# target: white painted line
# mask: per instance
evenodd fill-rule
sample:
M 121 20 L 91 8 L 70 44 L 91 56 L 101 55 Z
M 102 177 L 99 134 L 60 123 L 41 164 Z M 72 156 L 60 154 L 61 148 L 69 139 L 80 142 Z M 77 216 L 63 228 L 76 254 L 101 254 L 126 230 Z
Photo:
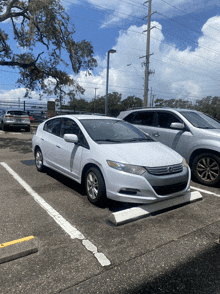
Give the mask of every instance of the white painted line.
M 82 243 L 87 249 L 88 250 L 93 253 L 95 257 L 102 266 L 107 266 L 111 264 L 111 263 L 104 254 L 100 253 L 97 252 L 97 248 L 90 241 L 86 240 L 85 236 L 73 226 L 66 220 L 41 197 L 13 170 L 4 162 L 0 163 L 19 183 L 34 199 L 56 222 L 70 237 L 72 239 L 77 239 L 82 240 Z
M 199 200 L 203 198 L 201 194 L 200 193 L 196 191 L 197 192 L 189 192 L 185 195 L 173 198 L 158 202 L 128 209 L 114 213 L 111 214 L 108 219 L 110 222 L 117 226 L 120 225 L 136 220 L 141 218 L 150 216 L 151 213 L 165 209 L 176 206 L 181 204 L 193 202 Z
M 195 187 L 190 186 L 190 188 L 191 188 L 200 192 L 213 195 L 219 197 L 220 197 L 220 195 L 212 192 L 210 191 L 209 191 Z

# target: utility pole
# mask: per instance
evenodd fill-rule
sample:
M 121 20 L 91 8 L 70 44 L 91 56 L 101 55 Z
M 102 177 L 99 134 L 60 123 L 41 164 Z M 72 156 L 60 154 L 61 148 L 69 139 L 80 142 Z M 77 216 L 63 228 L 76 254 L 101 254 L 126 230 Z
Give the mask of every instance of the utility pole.
M 95 90 L 95 96 L 94 101 L 93 114 L 95 110 L 95 106 L 96 94 L 96 90 L 99 88 L 94 88 Z
M 148 86 L 149 78 L 149 74 L 154 73 L 150 71 L 149 67 L 149 63 L 150 55 L 153 55 L 151 54 L 150 53 L 150 30 L 152 29 L 151 26 L 151 15 L 154 13 L 151 13 L 151 4 L 152 0 L 147 0 L 149 1 L 144 2 L 144 4 L 149 3 L 148 6 L 148 17 L 147 34 L 147 38 L 146 51 L 146 55 L 145 72 L 145 76 L 144 93 L 144 107 L 147 107 L 148 105 L 148 90 L 149 92 Z

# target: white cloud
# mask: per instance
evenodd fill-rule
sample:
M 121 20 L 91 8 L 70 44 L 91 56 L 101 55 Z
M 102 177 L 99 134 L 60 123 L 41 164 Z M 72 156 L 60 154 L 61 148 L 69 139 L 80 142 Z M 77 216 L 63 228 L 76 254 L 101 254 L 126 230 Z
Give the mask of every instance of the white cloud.
M 165 43 L 162 31 L 157 29 L 151 30 L 151 52 L 155 54 L 150 57 L 150 69 L 155 70 L 155 74 L 150 76 L 149 89 L 153 88 L 153 93 L 159 98 L 169 99 L 174 98 L 178 98 L 195 100 L 210 95 L 220 95 L 219 74 L 220 63 L 219 61 L 220 43 L 213 40 L 220 40 L 220 17 L 216 16 L 208 20 L 202 29 L 202 35 L 198 41 L 198 47 L 193 51 L 188 48 L 182 51 L 178 49 L 172 44 Z M 114 48 L 117 52 L 110 55 L 109 88 L 109 92 L 114 92 L 122 93 L 124 98 L 130 95 L 135 95 L 143 99 L 144 77 L 144 67 L 141 65 L 145 59 L 140 57 L 144 56 L 146 51 L 146 34 L 141 33 L 146 30 L 146 26 L 138 27 L 132 26 L 126 31 L 121 31 L 116 41 Z M 77 78 L 77 82 L 86 89 L 84 96 L 87 100 L 93 98 L 95 92 L 94 88 L 98 88 L 97 95 L 105 95 L 106 71 L 107 60 L 99 57 L 100 65 L 98 74 L 86 78 L 84 71 Z M 161 30 L 161 26 L 158 22 L 152 22 L 152 26 L 156 25 Z M 207 42 L 207 36 L 212 39 Z M 216 28 L 214 31 L 211 26 Z
M 43 101 L 39 101 L 39 94 L 34 91 L 31 91 L 31 95 L 32 99 L 26 98 L 24 98 L 25 92 L 26 94 L 26 89 L 24 88 L 19 88 L 17 89 L 13 89 L 8 91 L 6 90 L 0 90 L 0 102 L 13 102 L 17 103 L 20 102 L 27 101 L 31 103 L 33 102 L 37 102 L 42 103 L 47 101 L 46 97 L 41 100 Z
M 105 10 L 107 14 L 106 20 L 101 27 L 105 27 L 113 24 L 117 24 L 122 21 L 126 19 L 130 19 L 141 18 L 148 14 L 148 4 L 142 4 L 146 1 L 129 1 L 107 0 L 86 0 L 91 4 L 97 7 L 98 9 Z M 209 9 L 218 6 L 220 6 L 220 2 L 216 0 L 208 0 L 210 1 L 202 0 L 166 0 L 153 0 L 152 3 L 152 11 L 158 11 L 157 17 L 164 17 L 159 15 L 160 13 L 169 17 L 187 14 L 193 12 L 201 11 L 205 9 Z M 141 19 L 138 20 L 141 21 Z

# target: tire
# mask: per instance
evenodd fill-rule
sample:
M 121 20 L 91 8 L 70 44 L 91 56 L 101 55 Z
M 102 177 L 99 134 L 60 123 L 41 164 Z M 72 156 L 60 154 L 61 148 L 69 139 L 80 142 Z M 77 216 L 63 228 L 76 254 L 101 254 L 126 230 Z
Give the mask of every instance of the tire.
M 220 158 L 217 156 L 210 153 L 203 153 L 205 154 L 201 154 L 194 158 L 192 165 L 192 172 L 196 179 L 201 183 L 208 186 L 212 186 L 216 184 L 220 181 Z
M 25 128 L 26 133 L 27 132 L 30 132 L 30 126 L 29 126 Z
M 2 129 L 3 131 L 7 131 L 8 128 L 7 128 L 3 122 L 2 123 Z
M 36 167 L 39 172 L 43 172 L 44 168 L 43 161 L 43 156 L 42 151 L 38 148 L 35 153 L 35 163 Z
M 96 205 L 102 205 L 105 203 L 106 197 L 106 190 L 105 183 L 103 177 L 101 173 L 97 168 L 93 167 L 87 170 L 85 177 L 85 187 L 87 196 L 90 202 Z

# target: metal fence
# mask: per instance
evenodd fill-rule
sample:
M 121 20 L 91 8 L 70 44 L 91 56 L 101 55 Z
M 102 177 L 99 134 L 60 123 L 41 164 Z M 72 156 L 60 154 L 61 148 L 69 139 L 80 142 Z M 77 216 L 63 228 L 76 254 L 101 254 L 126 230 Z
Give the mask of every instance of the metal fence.
M 20 109 L 26 111 L 30 113 L 43 113 L 47 112 L 47 104 L 45 103 L 36 103 L 29 101 L 31 102 L 24 101 L 20 102 L 22 101 L 0 101 L 0 108 L 11 108 Z

